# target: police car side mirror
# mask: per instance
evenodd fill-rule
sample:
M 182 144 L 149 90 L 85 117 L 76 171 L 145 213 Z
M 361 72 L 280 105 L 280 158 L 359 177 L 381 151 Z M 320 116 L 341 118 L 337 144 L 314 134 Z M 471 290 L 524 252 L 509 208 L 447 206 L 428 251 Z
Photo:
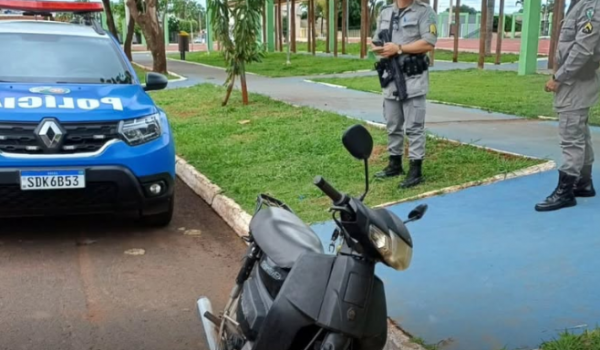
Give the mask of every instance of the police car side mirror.
M 168 78 L 163 75 L 158 73 L 152 72 L 148 72 L 146 75 L 146 83 L 144 86 L 144 90 L 146 91 L 161 90 L 165 88 L 168 84 Z

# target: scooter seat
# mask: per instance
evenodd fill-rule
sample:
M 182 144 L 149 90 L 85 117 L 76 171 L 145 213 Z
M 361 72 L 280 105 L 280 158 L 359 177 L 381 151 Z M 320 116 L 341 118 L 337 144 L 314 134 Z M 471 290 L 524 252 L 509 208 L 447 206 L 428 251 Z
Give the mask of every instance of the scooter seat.
M 250 223 L 250 231 L 255 241 L 265 254 L 278 266 L 282 268 L 291 268 L 300 255 L 305 252 L 324 253 L 321 241 L 312 229 L 294 214 L 284 209 L 273 207 L 266 207 L 255 214 Z

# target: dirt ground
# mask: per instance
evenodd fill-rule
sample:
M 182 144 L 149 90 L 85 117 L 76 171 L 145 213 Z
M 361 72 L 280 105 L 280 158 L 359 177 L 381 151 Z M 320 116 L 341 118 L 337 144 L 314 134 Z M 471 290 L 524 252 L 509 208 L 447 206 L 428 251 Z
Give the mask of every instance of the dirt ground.
M 245 246 L 222 220 L 198 197 L 182 184 L 178 182 L 175 220 L 169 228 L 158 230 L 141 228 L 129 218 L 95 217 L 40 219 L 23 219 L 3 222 L 0 231 L 0 343 L 0 349 L 80 350 L 191 349 L 205 349 L 203 332 L 195 305 L 197 298 L 206 295 L 212 299 L 214 307 L 223 307 L 237 271 Z

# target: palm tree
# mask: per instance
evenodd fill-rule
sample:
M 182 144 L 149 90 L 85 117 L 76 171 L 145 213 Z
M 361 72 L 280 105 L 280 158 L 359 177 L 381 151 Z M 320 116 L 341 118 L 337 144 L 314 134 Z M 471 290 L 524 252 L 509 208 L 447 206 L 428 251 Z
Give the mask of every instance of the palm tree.
M 263 0 L 236 0 L 232 1 L 224 0 L 213 0 L 208 3 L 212 11 L 212 19 L 216 39 L 221 43 L 221 48 L 227 67 L 227 78 L 225 84 L 228 85 L 226 95 L 222 105 L 226 106 L 235 83 L 236 76 L 240 77 L 242 92 L 243 103 L 248 105 L 248 94 L 246 82 L 245 67 L 247 63 L 255 62 L 259 62 L 263 56 L 261 46 L 258 42 L 260 31 L 261 17 L 263 9 Z M 233 28 L 230 28 L 230 17 L 234 20 Z

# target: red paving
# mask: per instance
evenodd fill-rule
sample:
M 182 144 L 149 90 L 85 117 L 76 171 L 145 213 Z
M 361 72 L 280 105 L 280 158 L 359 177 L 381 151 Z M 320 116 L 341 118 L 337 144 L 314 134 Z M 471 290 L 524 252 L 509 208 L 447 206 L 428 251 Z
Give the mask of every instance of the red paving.
M 479 52 L 479 39 L 459 39 L 459 51 L 474 52 Z M 508 39 L 504 38 L 502 42 L 502 52 L 507 53 L 520 53 L 520 39 Z M 438 40 L 436 47 L 439 49 L 444 49 L 453 50 L 454 44 L 454 38 L 444 38 Z M 546 55 L 549 53 L 550 39 L 540 39 L 539 43 L 538 52 L 539 54 Z M 496 35 L 493 36 L 493 50 L 495 53 L 496 43 Z

